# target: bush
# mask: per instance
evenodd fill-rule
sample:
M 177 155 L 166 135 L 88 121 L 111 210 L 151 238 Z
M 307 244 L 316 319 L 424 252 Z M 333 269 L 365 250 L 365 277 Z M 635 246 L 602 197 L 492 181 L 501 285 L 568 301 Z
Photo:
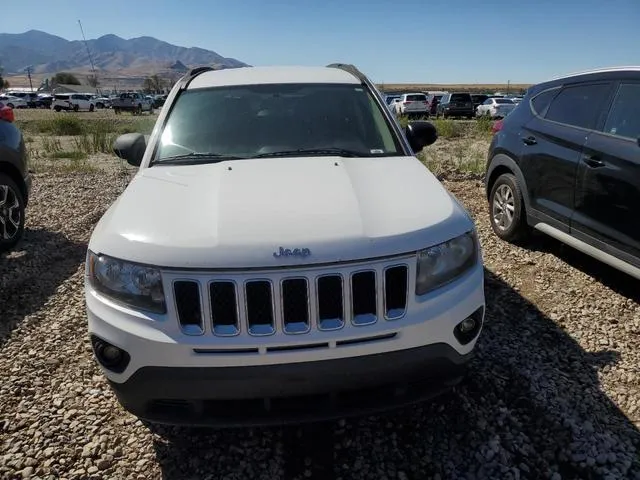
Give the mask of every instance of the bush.
M 461 123 L 453 120 L 447 119 L 434 119 L 432 123 L 436 128 L 439 138 L 443 138 L 448 139 L 461 137 L 463 132 L 463 127 Z
M 74 135 L 81 135 L 84 131 L 83 122 L 77 117 L 69 115 L 64 115 L 42 122 L 40 125 L 40 131 L 44 133 L 49 133 L 53 135 L 67 136 Z

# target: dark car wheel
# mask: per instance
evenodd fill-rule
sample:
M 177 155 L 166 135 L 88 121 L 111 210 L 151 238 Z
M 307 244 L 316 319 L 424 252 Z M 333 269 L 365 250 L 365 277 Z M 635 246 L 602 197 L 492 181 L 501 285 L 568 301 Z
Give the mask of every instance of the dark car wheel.
M 21 191 L 12 179 L 6 175 L 0 173 L 0 251 L 4 251 L 9 249 L 16 245 L 21 238 L 24 230 L 24 209 L 25 207 L 24 198 Z
M 509 242 L 517 242 L 525 239 L 529 232 L 529 228 L 526 222 L 526 218 L 523 198 L 520 188 L 514 175 L 509 173 L 500 175 L 496 180 L 492 186 L 489 198 L 489 215 L 492 228 L 498 237 Z

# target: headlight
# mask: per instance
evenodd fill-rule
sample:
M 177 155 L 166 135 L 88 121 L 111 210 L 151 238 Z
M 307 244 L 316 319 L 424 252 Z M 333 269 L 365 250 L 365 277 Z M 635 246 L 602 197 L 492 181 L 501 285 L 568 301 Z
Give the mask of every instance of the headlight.
M 166 307 L 160 271 L 156 268 L 136 264 L 116 259 L 103 255 L 97 255 L 89 250 L 87 260 L 87 275 L 92 286 L 102 294 L 114 300 L 132 307 L 159 313 L 166 313 Z
M 443 285 L 453 280 L 469 269 L 476 263 L 478 250 L 475 232 L 471 231 L 451 240 L 418 252 L 417 263 L 416 295 L 422 295 Z

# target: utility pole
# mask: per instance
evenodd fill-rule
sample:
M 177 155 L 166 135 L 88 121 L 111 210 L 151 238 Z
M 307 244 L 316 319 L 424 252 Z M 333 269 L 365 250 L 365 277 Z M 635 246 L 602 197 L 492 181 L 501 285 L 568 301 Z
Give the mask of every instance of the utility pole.
M 32 93 L 33 91 L 33 86 L 32 84 L 31 69 L 33 67 L 29 66 L 26 69 L 30 85 L 30 89 Z
M 94 65 L 90 50 L 89 49 L 80 19 L 78 21 L 81 31 L 83 38 L 84 43 L 87 50 L 88 56 L 90 61 L 93 77 L 93 79 L 95 83 L 96 92 L 98 93 L 101 91 L 98 87 L 98 80 L 96 74 Z
M 507 95 L 509 95 L 510 91 L 510 80 L 508 80 L 507 85 Z

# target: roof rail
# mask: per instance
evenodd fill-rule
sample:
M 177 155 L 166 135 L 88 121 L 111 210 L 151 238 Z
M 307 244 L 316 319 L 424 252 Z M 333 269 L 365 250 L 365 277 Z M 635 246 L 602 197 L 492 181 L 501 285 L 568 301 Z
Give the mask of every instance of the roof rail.
M 326 66 L 328 68 L 337 68 L 345 71 L 350 73 L 355 76 L 363 83 L 370 83 L 364 74 L 353 65 L 351 64 L 333 63 Z
M 180 82 L 180 89 L 185 90 L 190 82 L 196 77 L 202 73 L 209 71 L 214 71 L 215 69 L 210 66 L 201 66 L 190 69 L 181 79 Z

